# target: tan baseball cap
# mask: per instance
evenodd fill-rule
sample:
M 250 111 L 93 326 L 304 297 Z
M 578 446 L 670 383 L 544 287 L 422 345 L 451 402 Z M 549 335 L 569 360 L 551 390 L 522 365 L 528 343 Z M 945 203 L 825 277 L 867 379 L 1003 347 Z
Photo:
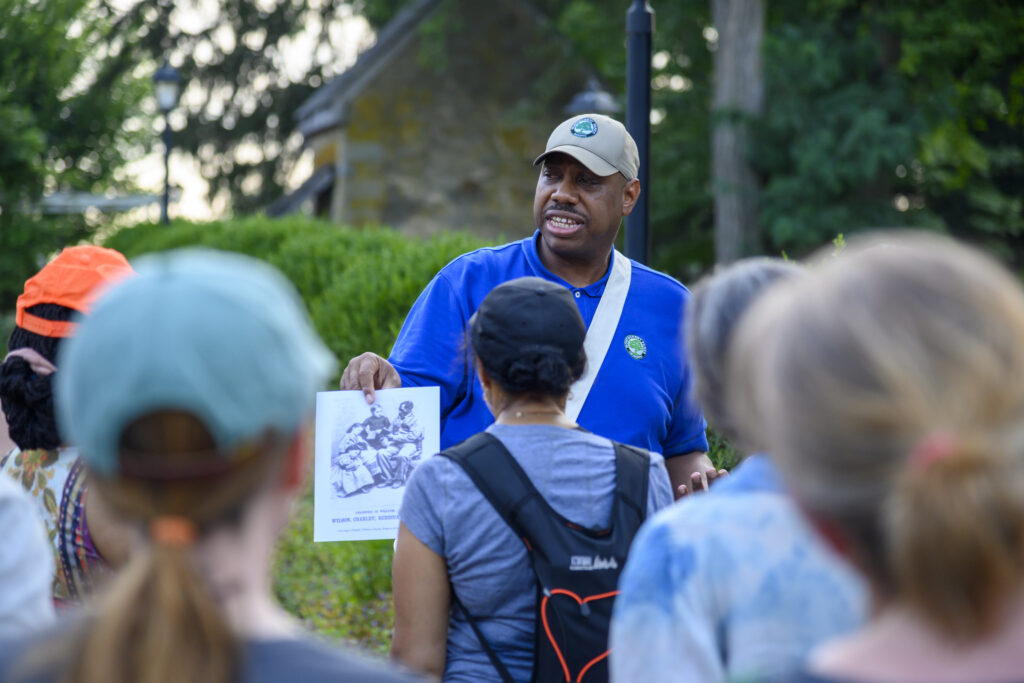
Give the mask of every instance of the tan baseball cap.
M 568 119 L 557 126 L 548 139 L 545 151 L 535 159 L 534 166 L 538 165 L 550 154 L 560 152 L 571 156 L 599 176 L 607 176 L 619 172 L 629 181 L 637 178 L 639 166 L 639 157 L 636 143 L 623 125 L 614 119 L 598 114 L 582 114 Z

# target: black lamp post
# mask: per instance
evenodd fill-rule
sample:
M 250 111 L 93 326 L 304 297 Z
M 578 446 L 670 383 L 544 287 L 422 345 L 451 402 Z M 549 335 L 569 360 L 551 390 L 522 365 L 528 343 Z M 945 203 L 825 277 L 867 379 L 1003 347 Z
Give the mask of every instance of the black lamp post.
M 588 81 L 586 89 L 576 94 L 571 101 L 565 108 L 565 113 L 571 116 L 587 113 L 595 113 L 608 115 L 620 112 L 620 107 L 612 95 L 601 88 L 599 81 L 592 76 Z
M 165 224 L 169 223 L 168 207 L 169 203 L 169 160 L 173 142 L 169 114 L 176 106 L 178 99 L 181 80 L 180 73 L 165 60 L 163 64 L 153 75 L 155 93 L 158 105 L 164 116 L 164 128 L 161 136 L 165 146 L 165 182 L 161 210 L 161 221 Z
M 650 129 L 652 36 L 654 25 L 654 13 L 647 0 L 634 0 L 626 15 L 627 35 L 627 94 L 626 127 L 637 143 L 640 161 L 639 174 L 642 191 L 637 203 L 632 212 L 626 219 L 625 251 L 627 256 L 641 263 L 648 263 L 649 240 L 648 236 L 649 210 Z

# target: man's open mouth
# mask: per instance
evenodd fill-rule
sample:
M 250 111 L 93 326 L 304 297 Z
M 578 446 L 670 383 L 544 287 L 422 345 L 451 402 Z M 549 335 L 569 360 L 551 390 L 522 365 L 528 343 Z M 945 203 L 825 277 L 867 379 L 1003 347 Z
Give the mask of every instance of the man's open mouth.
M 548 214 L 546 218 L 546 226 L 550 233 L 557 235 L 570 235 L 580 229 L 583 225 L 583 220 L 563 213 L 557 214 Z

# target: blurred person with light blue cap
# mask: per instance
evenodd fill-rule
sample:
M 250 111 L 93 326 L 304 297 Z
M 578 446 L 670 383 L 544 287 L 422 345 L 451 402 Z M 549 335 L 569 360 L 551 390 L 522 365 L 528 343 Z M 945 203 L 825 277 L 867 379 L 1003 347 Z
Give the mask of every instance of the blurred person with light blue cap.
M 402 681 L 408 676 L 314 642 L 272 598 L 270 555 L 303 483 L 307 452 L 303 436 L 317 393 L 334 369 L 336 363 L 313 330 L 298 295 L 285 278 L 268 265 L 241 255 L 184 249 L 138 260 L 136 277 L 115 286 L 104 295 L 60 353 L 55 399 L 59 427 L 79 449 L 88 469 L 92 488 L 121 519 L 135 524 L 140 536 L 129 565 L 117 576 L 96 606 L 71 625 L 0 649 L 0 679 L 21 675 L 35 681 L 252 681 L 295 680 Z

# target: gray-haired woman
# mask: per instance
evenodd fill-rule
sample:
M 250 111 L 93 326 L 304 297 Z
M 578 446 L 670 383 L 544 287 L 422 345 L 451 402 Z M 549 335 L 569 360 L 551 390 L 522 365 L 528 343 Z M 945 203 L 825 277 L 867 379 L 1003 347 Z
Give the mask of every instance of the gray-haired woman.
M 760 453 L 748 456 L 731 476 L 715 484 L 709 493 L 691 497 L 652 519 L 637 537 L 620 583 L 621 593 L 612 627 L 612 674 L 615 681 L 701 681 L 707 683 L 783 672 L 797 666 L 815 644 L 856 627 L 863 609 L 863 592 L 857 578 L 828 553 L 804 524 L 794 503 L 785 494 L 770 456 Z M 732 409 L 735 401 L 725 385 L 728 350 L 737 325 L 753 302 L 777 283 L 801 278 L 804 269 L 790 262 L 763 258 L 740 261 L 697 284 L 687 314 L 688 353 L 696 396 L 711 425 L 732 440 L 740 431 Z

